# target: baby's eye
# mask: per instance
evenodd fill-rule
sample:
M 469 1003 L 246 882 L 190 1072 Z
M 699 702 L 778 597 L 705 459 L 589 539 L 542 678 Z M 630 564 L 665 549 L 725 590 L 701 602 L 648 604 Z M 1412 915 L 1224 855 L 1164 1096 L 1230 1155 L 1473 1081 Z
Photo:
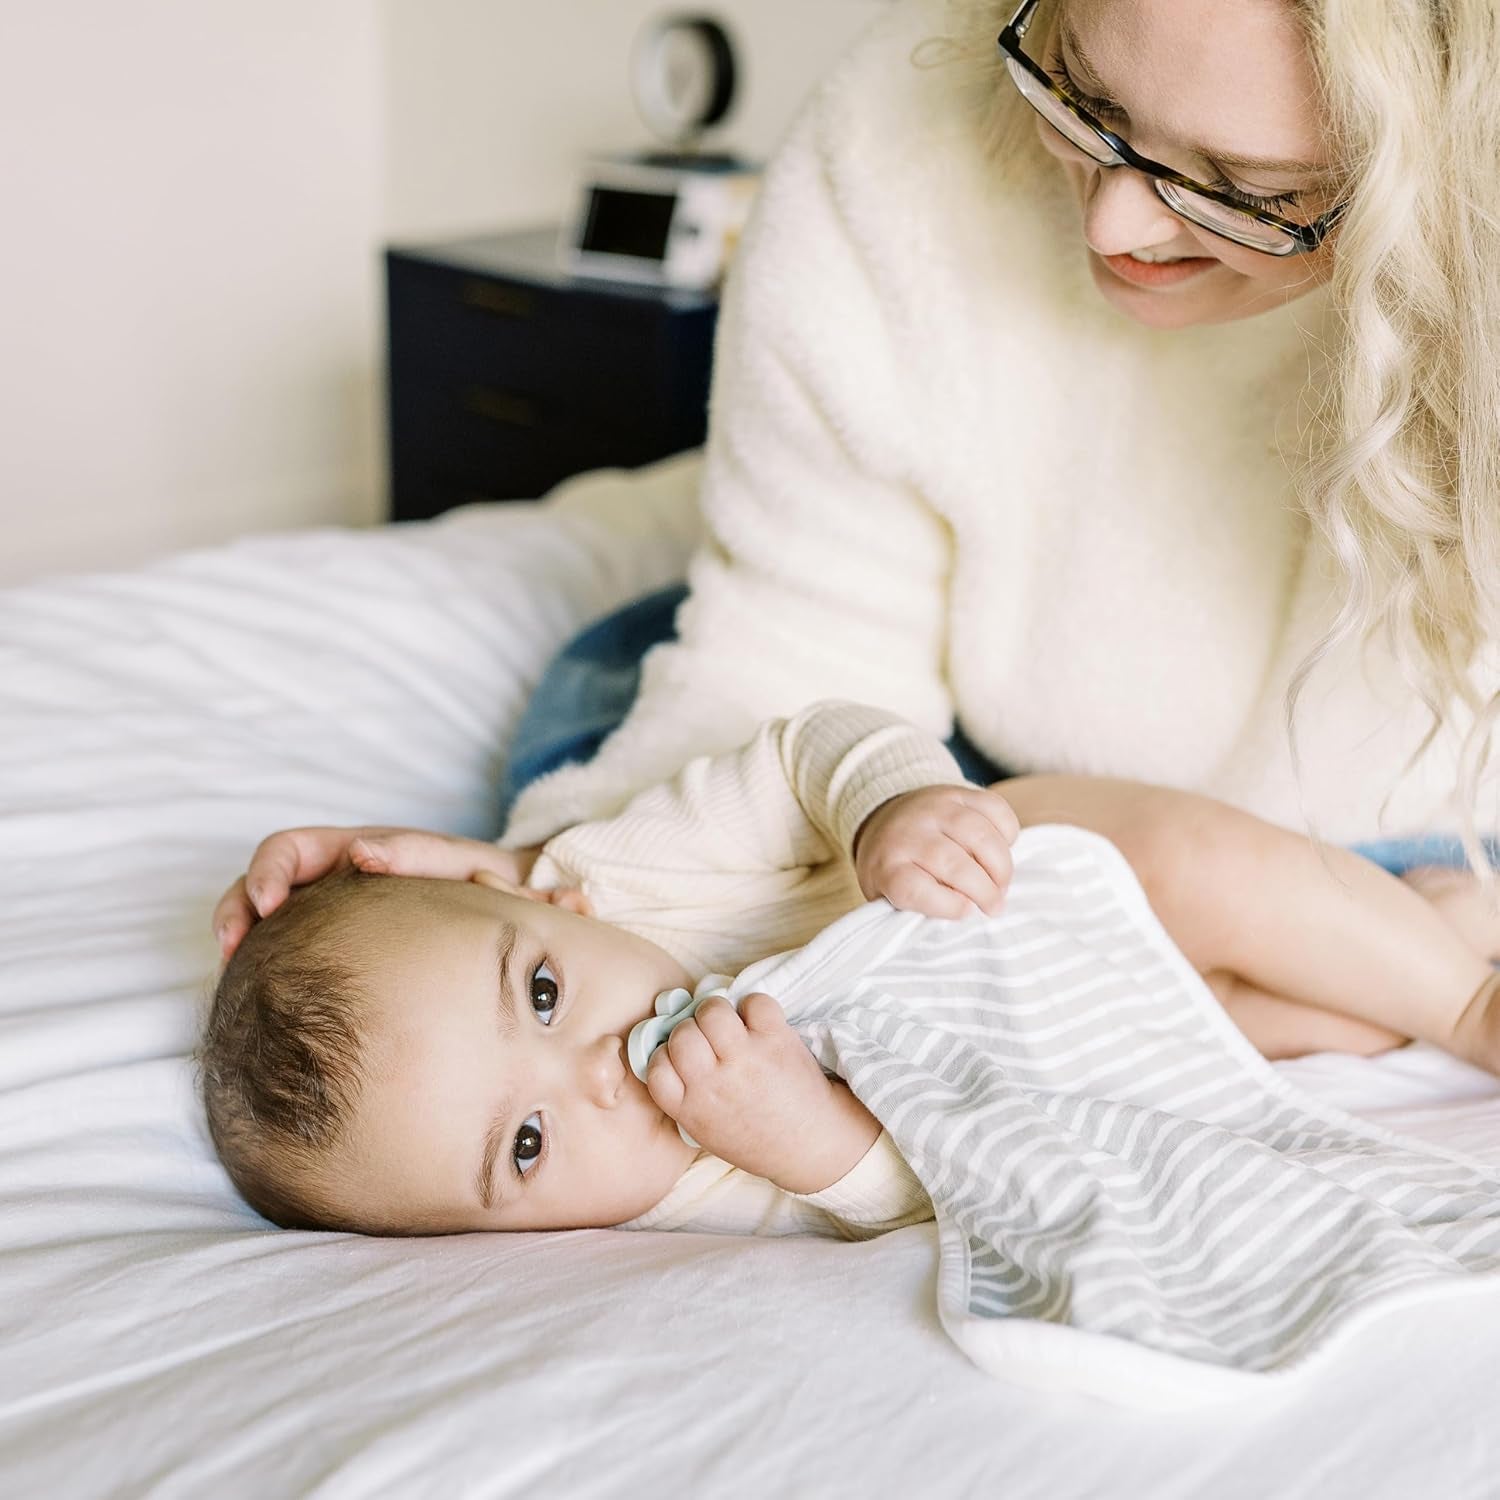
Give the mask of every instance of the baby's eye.
M 518 1172 L 524 1177 L 543 1155 L 543 1142 L 539 1114 L 533 1114 L 523 1124 L 517 1133 L 513 1149 L 513 1159 Z
M 530 1001 L 536 1014 L 546 1025 L 550 1025 L 559 1001 L 560 988 L 556 977 L 544 961 L 533 972 L 530 982 Z

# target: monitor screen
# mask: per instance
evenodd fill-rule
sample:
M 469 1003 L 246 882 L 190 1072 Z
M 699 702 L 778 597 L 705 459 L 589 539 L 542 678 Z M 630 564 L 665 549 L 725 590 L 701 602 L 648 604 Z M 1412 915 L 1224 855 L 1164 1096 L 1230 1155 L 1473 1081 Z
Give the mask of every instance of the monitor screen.
M 587 219 L 580 248 L 586 252 L 625 256 L 660 262 L 665 258 L 671 223 L 677 200 L 675 195 L 601 188 L 594 188 L 591 193 Z

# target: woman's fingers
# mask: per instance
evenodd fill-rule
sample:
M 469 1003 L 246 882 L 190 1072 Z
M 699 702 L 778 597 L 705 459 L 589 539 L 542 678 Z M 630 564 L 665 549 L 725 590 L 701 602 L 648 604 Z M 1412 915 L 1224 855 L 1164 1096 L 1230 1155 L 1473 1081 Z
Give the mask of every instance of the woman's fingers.
M 233 953 L 251 926 L 279 909 L 293 889 L 317 881 L 346 862 L 365 872 L 441 879 L 472 880 L 483 872 L 510 887 L 522 883 L 536 856 L 536 850 L 507 851 L 483 841 L 404 828 L 402 827 L 306 827 L 277 831 L 262 841 L 252 855 L 248 870 L 222 895 L 213 912 L 213 927 L 225 958 Z M 590 907 L 581 892 L 566 892 L 552 898 L 556 904 L 587 913 Z
M 473 880 L 482 872 L 518 886 L 516 858 L 512 853 L 484 841 L 409 829 L 379 830 L 358 830 L 348 846 L 351 863 L 364 872 L 432 879 Z
M 594 916 L 594 911 L 591 900 L 580 888 L 562 888 L 543 893 L 549 903 L 582 916 Z
M 350 860 L 363 871 L 420 878 L 476 880 L 484 873 L 512 886 L 523 886 L 535 863 L 541 848 L 506 849 L 486 841 L 408 828 L 352 830 L 357 836 L 350 845 Z M 582 906 L 559 900 L 553 904 L 567 905 L 570 909 L 592 911 L 581 892 L 568 892 L 578 896 Z
M 246 880 L 242 874 L 221 897 L 212 914 L 212 926 L 223 958 L 227 959 L 232 955 L 256 919 L 256 914 L 246 892 Z
M 269 916 L 283 903 L 293 887 L 310 883 L 329 873 L 343 858 L 351 840 L 363 830 L 331 827 L 307 827 L 278 831 L 262 841 L 253 854 L 245 876 L 246 890 L 251 905 L 259 917 Z
M 544 890 L 519 886 L 513 881 L 488 870 L 480 870 L 470 877 L 471 882 L 503 893 L 570 911 L 583 916 L 594 916 L 592 901 L 580 888 L 572 887 Z

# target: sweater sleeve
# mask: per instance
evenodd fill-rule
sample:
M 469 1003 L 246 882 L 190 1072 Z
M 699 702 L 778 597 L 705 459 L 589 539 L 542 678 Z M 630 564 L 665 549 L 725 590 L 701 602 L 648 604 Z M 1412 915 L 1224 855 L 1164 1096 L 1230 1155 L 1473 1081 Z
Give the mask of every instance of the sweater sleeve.
M 934 1218 L 931 1201 L 887 1134 L 883 1131 L 860 1162 L 840 1181 L 817 1195 L 793 1195 L 706 1152 L 701 1153 L 666 1197 L 646 1213 L 615 1227 L 628 1230 L 653 1229 L 771 1237 L 806 1235 L 859 1241 Z
M 880 248 L 860 243 L 841 209 L 851 170 L 879 171 L 860 155 L 824 86 L 768 171 L 757 212 L 728 285 L 720 322 L 702 496 L 706 536 L 690 567 L 691 596 L 678 613 L 679 639 L 648 654 L 635 708 L 589 764 L 565 767 L 533 783 L 518 800 L 502 840 L 511 848 L 539 843 L 571 824 L 613 815 L 640 789 L 666 779 L 692 759 L 743 744 L 759 724 L 832 696 L 878 704 L 943 739 L 952 729 L 952 704 L 944 672 L 946 592 L 951 565 L 950 528 L 917 487 L 909 449 L 923 426 L 901 364 L 900 319 L 882 295 L 872 267 Z
M 962 783 L 962 774 L 946 747 L 933 736 L 878 709 L 833 702 L 817 704 L 792 719 L 765 724 L 739 751 L 694 760 L 670 782 L 644 791 L 612 819 L 575 826 L 549 841 L 529 877 L 537 888 L 582 887 L 600 917 L 648 937 L 700 972 L 726 971 L 803 941 L 861 901 L 848 861 L 857 832 L 869 813 L 893 796 L 925 786 Z
M 873 1238 L 883 1233 L 934 1218 L 931 1200 L 888 1134 L 883 1130 L 861 1161 L 836 1183 L 814 1195 L 794 1195 L 828 1213 L 843 1237 L 852 1240 Z

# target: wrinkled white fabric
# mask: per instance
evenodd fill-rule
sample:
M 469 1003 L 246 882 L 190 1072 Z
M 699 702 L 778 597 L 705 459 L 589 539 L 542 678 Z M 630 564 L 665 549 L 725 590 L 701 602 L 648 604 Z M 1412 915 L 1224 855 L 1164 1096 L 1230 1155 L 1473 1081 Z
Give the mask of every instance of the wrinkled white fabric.
M 207 924 L 214 900 L 267 830 L 302 821 L 388 820 L 480 834 L 492 831 L 499 756 L 547 655 L 593 615 L 671 579 L 688 550 L 692 497 L 681 466 L 633 480 L 594 480 L 547 507 L 487 507 L 433 526 L 274 538 L 180 557 L 157 567 L 0 592 L 0 1495 L 258 1500 L 271 1496 L 609 1500 L 636 1494 L 938 1496 L 1005 1493 L 1006 1500 L 1094 1500 L 1105 1494 L 1168 1500 L 1321 1500 L 1345 1481 L 1367 1500 L 1485 1496 L 1500 1465 L 1492 1376 L 1500 1355 L 1500 1298 L 1478 1307 L 1436 1304 L 1349 1347 L 1292 1402 L 1241 1403 L 1143 1426 L 1137 1414 L 994 1381 L 958 1354 L 934 1312 L 935 1230 L 923 1225 L 866 1242 L 600 1231 L 387 1242 L 273 1230 L 238 1201 L 207 1143 L 187 1055 L 216 955 Z M 1332 1057 L 1279 1066 L 1356 1108 L 1444 1138 L 1500 1140 L 1496 1083 L 1424 1048 L 1371 1062 Z

